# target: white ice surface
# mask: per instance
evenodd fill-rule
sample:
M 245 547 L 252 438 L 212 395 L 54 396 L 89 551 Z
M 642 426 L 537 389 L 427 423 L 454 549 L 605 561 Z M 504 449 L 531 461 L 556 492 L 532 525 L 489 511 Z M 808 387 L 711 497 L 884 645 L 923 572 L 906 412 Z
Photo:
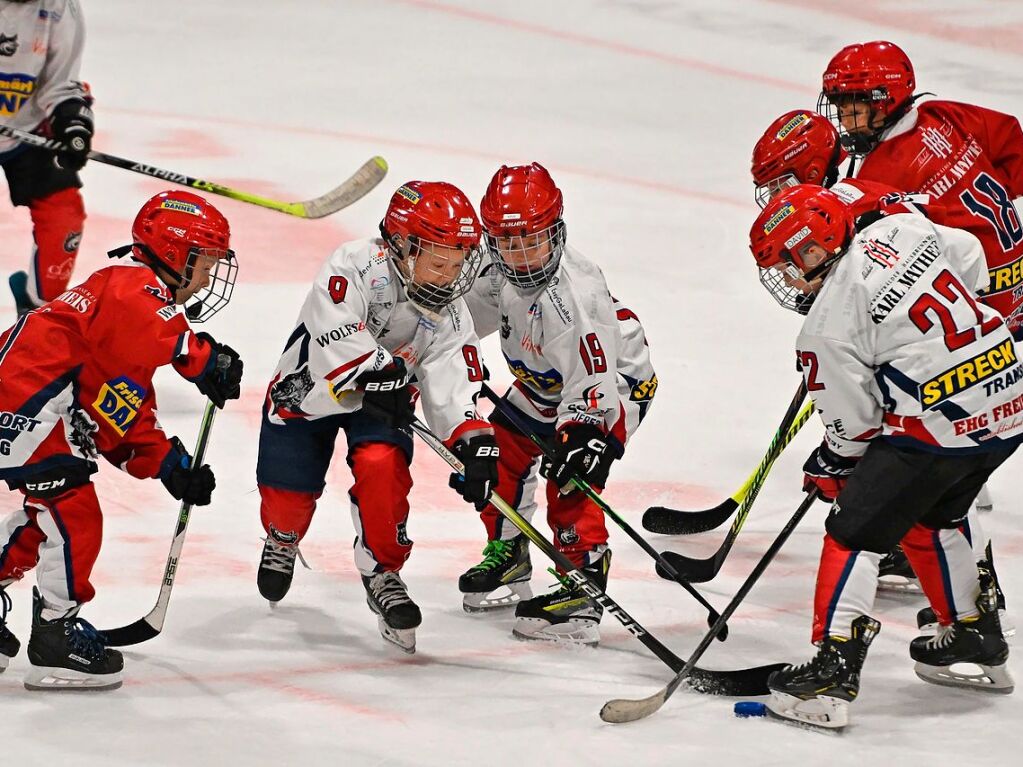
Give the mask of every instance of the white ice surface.
M 935 688 L 915 679 L 907 651 L 919 600 L 879 600 L 875 614 L 885 625 L 870 654 L 852 726 L 841 740 L 732 716 L 731 701 L 680 692 L 653 718 L 634 725 L 604 725 L 596 714 L 608 697 L 647 695 L 668 680 L 668 671 L 614 621 L 605 620 L 600 649 L 575 651 L 512 641 L 510 617 L 482 618 L 462 614 L 456 575 L 478 559 L 484 533 L 474 514 L 450 493 L 442 463 L 419 447 L 409 531 L 417 546 L 403 574 L 424 612 L 417 656 L 407 658 L 381 641 L 352 562 L 347 470 L 340 451 L 304 549 L 314 571 L 300 570 L 288 600 L 272 614 L 254 588 L 261 542 L 254 468 L 261 395 L 311 276 L 336 244 L 374 232 L 392 188 L 408 178 L 450 179 L 476 199 L 499 164 L 542 161 L 563 187 L 571 242 L 602 265 L 614 293 L 638 313 L 648 330 L 661 387 L 649 418 L 612 478 L 607 498 L 638 527 L 642 510 L 653 502 L 699 509 L 725 499 L 757 463 L 797 383 L 791 352 L 799 318 L 780 309 L 758 284 L 745 242 L 755 210 L 748 175 L 749 150 L 765 125 L 784 110 L 815 105 L 821 71 L 832 53 L 848 42 L 890 37 L 913 56 L 921 89 L 1019 114 L 1023 88 L 1023 4 L 908 0 L 643 0 L 473 3 L 469 0 L 145 1 L 84 2 L 90 33 L 83 73 L 97 96 L 98 149 L 269 195 L 301 200 L 325 192 L 373 153 L 388 158 L 392 174 L 369 198 L 330 219 L 308 223 L 223 199 L 242 267 L 236 298 L 208 329 L 240 350 L 246 362 L 245 394 L 218 419 L 209 456 L 219 481 L 213 507 L 195 510 L 164 635 L 127 653 L 124 688 L 92 697 L 25 692 L 25 651 L 0 678 L 0 763 L 24 765 L 230 765 L 780 764 L 888 762 L 894 764 L 1011 763 L 1022 747 L 1020 700 Z M 119 626 L 147 612 L 155 599 L 174 522 L 175 505 L 157 482 L 138 482 L 105 467 L 98 480 L 105 511 L 105 545 L 94 574 L 99 596 L 83 613 L 99 627 Z M 808 658 L 810 606 L 824 507 L 818 506 L 732 621 L 732 638 L 707 652 L 704 666 L 733 667 Z M 705 615 L 682 590 L 656 578 L 649 559 L 612 526 L 615 558 L 610 593 L 683 658 L 706 630 Z M 800 464 L 820 434 L 813 422 L 779 461 L 722 574 L 703 592 L 722 607 L 799 501 Z M 144 199 L 165 185 L 94 163 L 84 171 L 89 218 L 77 277 L 106 263 L 105 250 L 128 241 L 130 220 Z M 1023 545 L 1017 456 L 991 482 L 996 510 L 987 517 L 1011 606 L 1023 605 Z M 192 444 L 203 401 L 193 388 L 166 374 L 160 378 L 161 417 L 168 430 Z M 23 267 L 30 246 L 27 213 L 13 209 L 0 201 L 0 273 Z M 27 641 L 31 582 L 13 586 L 12 630 Z M 723 529 L 693 539 L 653 541 L 705 556 L 718 545 Z M 542 554 L 534 553 L 536 590 L 549 585 Z M 0 324 L 14 320 L 10 297 L 0 289 Z M 5 494 L 0 512 L 15 508 L 17 496 Z M 489 342 L 491 370 L 503 367 Z

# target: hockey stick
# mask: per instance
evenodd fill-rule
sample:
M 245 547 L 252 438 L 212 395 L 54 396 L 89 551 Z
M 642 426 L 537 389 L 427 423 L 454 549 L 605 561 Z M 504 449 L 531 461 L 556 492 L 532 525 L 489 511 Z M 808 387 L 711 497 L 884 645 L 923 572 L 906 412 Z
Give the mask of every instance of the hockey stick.
M 173 587 L 178 562 L 183 546 L 192 507 L 191 503 L 182 503 L 179 513 L 162 583 L 156 604 L 147 615 L 126 626 L 100 632 L 104 635 L 106 644 L 110 646 L 122 646 L 138 644 L 153 638 L 161 633 L 168 608 L 170 595 Z M 211 400 L 207 400 L 192 461 L 193 470 L 202 465 L 217 409 Z
M 643 515 L 642 524 L 645 529 L 652 532 L 669 535 L 685 535 L 708 531 L 717 528 L 731 517 L 755 486 L 754 496 L 765 479 L 774 462 L 803 426 L 814 410 L 810 404 L 800 412 L 799 408 L 806 396 L 805 384 L 801 384 L 773 437 L 765 456 L 741 488 L 727 500 L 713 508 L 699 511 L 678 510 L 664 507 L 650 507 Z
M 713 625 L 720 615 L 713 606 L 696 590 L 676 573 L 671 565 L 624 519 L 586 482 L 573 473 L 570 479 L 577 489 L 582 492 L 608 516 L 635 542 L 650 556 L 656 561 L 664 573 L 680 585 L 708 611 L 707 625 Z M 550 460 L 554 454 L 549 445 L 521 418 L 514 411 L 500 396 L 484 382 L 481 388 L 482 394 L 492 401 L 497 411 L 525 436 Z M 718 639 L 723 642 L 727 637 L 727 626 L 723 626 Z
M 684 666 L 666 686 L 649 697 L 637 700 L 627 699 L 614 699 L 605 703 L 600 712 L 600 719 L 610 723 L 622 723 L 635 721 L 647 717 L 659 710 L 684 681 L 691 679 L 691 674 L 696 668 L 696 663 L 713 640 L 717 628 L 716 624 L 705 635 Z M 724 610 L 717 622 L 723 625 L 728 620 L 755 584 L 816 499 L 819 491 L 815 487 L 807 495 Z
M 301 202 L 283 202 L 263 197 L 172 171 L 96 151 L 90 151 L 87 157 L 91 160 L 181 185 L 306 219 L 322 218 L 349 206 L 367 194 L 385 177 L 389 166 L 382 157 L 376 156 L 367 161 L 345 182 L 321 196 Z M 0 134 L 26 144 L 54 151 L 61 151 L 65 148 L 60 142 L 30 133 L 0 125 Z
M 562 569 L 570 580 L 597 605 L 611 614 L 662 662 L 676 672 L 685 667 L 681 659 L 665 646 L 629 615 L 580 569 L 561 553 L 522 516 L 495 493 L 491 492 L 489 501 L 539 549 Z M 782 668 L 784 664 L 771 665 L 726 671 L 700 669 L 694 665 L 688 673 L 694 689 L 702 693 L 734 696 L 767 694 L 766 680 L 772 671 Z M 460 474 L 465 470 L 462 463 L 418 418 L 413 418 L 411 426 L 415 433 L 455 471 Z M 721 626 L 716 626 L 714 634 L 719 633 Z M 717 623 L 725 624 L 720 616 Z

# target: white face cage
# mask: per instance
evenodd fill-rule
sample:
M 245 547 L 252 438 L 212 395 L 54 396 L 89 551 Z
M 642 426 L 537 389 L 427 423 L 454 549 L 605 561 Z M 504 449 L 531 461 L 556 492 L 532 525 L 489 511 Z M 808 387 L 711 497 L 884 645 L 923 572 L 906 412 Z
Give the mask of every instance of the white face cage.
M 815 299 L 818 288 L 812 288 L 805 278 L 803 273 L 792 263 L 774 265 L 769 268 L 760 268 L 760 281 L 782 307 L 803 315 L 807 314 Z
M 448 246 L 414 237 L 415 242 L 404 246 L 405 255 L 398 261 L 398 270 L 404 282 L 407 295 L 416 304 L 429 311 L 439 310 L 467 292 L 471 287 L 481 264 L 482 252 L 478 246 L 465 249 Z
M 546 285 L 557 270 L 564 248 L 566 231 L 564 221 L 559 218 L 553 225 L 533 234 L 508 236 L 493 236 L 488 233 L 484 233 L 484 241 L 489 252 L 500 270 L 514 286 L 524 289 L 531 289 Z
M 799 184 L 798 180 L 792 173 L 788 173 L 777 178 L 773 179 L 762 185 L 755 186 L 755 201 L 762 210 L 768 203 L 772 199 L 784 190 Z
M 183 276 L 182 288 L 190 286 L 196 274 L 196 268 L 200 259 L 214 259 L 215 263 L 209 271 L 207 284 L 186 301 L 185 313 L 189 320 L 196 323 L 204 322 L 221 310 L 231 299 L 238 271 L 238 266 L 234 251 L 230 250 L 205 248 L 190 248 Z

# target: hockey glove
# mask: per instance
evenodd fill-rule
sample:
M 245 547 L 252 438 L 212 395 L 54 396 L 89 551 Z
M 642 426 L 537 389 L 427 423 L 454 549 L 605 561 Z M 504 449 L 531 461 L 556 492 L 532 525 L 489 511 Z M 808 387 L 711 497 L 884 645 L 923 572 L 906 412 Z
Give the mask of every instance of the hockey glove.
M 51 122 L 54 138 L 65 146 L 67 150 L 56 153 L 55 162 L 58 167 L 77 172 L 84 166 L 91 148 L 91 141 L 93 134 L 93 117 L 91 109 L 83 102 L 77 99 L 72 99 L 56 105 L 51 118 Z
M 556 433 L 552 457 L 542 463 L 540 473 L 558 486 L 560 494 L 567 495 L 575 490 L 572 480 L 573 476 L 583 480 L 594 487 L 602 489 L 606 484 L 611 462 L 619 456 L 608 443 L 605 434 L 597 427 L 590 424 L 572 424 L 563 427 Z
M 478 509 L 485 505 L 498 481 L 498 466 L 500 451 L 494 436 L 489 433 L 473 437 L 467 441 L 460 440 L 455 443 L 452 451 L 464 465 L 464 476 L 453 472 L 450 476 L 449 485 L 455 490 L 468 502 L 476 505 Z
M 803 466 L 804 475 L 803 488 L 805 492 L 817 487 L 821 498 L 828 501 L 833 501 L 840 493 L 857 465 L 859 458 L 844 457 L 834 453 L 823 443 L 813 451 Z
M 212 346 L 211 360 L 202 376 L 195 383 L 197 388 L 219 408 L 223 408 L 227 400 L 238 399 L 240 395 L 240 384 L 243 372 L 243 362 L 238 353 L 229 346 L 217 342 L 208 333 L 202 332 L 196 336 Z
M 215 478 L 211 468 L 206 464 L 194 470 L 191 467 L 192 460 L 181 441 L 176 437 L 171 437 L 172 446 L 161 467 L 159 477 L 173 498 L 192 505 L 203 506 L 210 504 L 212 491 L 215 487 Z
M 414 415 L 414 407 L 409 386 L 409 376 L 403 359 L 395 357 L 391 363 L 381 370 L 362 373 L 357 379 L 358 387 L 363 393 L 363 408 L 370 415 L 382 421 L 392 428 L 408 428 Z

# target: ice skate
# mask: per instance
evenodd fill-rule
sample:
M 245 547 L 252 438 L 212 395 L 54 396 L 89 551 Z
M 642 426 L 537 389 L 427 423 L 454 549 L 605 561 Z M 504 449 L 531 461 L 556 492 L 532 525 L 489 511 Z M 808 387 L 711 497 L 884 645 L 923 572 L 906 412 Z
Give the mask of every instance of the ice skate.
M 25 271 L 19 271 L 9 275 L 9 286 L 15 301 L 17 314 L 18 318 L 39 307 L 32 300 L 28 294 L 27 290 L 28 276 Z
M 990 540 L 985 550 L 987 555 L 977 563 L 979 574 L 989 574 L 994 583 L 999 620 L 1003 637 L 1010 637 L 1015 635 L 1016 631 L 1014 620 L 1007 612 L 1005 599 L 995 570 Z M 917 624 L 919 629 L 927 634 L 935 634 L 939 627 L 935 611 L 928 605 L 917 612 Z
M 898 545 L 882 558 L 879 565 L 878 590 L 895 594 L 922 594 L 919 582 L 902 549 L 901 545 Z
M 513 629 L 513 635 L 520 639 L 549 641 L 594 646 L 599 643 L 599 623 L 603 611 L 601 607 L 592 603 L 588 597 L 565 577 L 554 573 L 559 579 L 561 584 L 555 591 L 520 602 L 515 610 L 516 622 Z M 605 550 L 598 560 L 582 568 L 583 572 L 603 590 L 606 586 L 611 556 L 610 550 Z
M 406 653 L 413 654 L 416 648 L 415 629 L 421 624 L 422 618 L 420 609 L 407 594 L 407 587 L 397 572 L 384 572 L 362 577 L 367 594 L 367 604 L 378 617 L 379 630 L 384 639 L 394 644 Z
M 20 642 L 6 626 L 6 617 L 12 606 L 12 602 L 3 585 L 0 585 L 0 674 L 5 671 L 9 663 L 17 654 L 20 648 Z
M 981 574 L 981 592 L 977 600 L 978 616 L 955 621 L 951 625 L 939 627 L 935 635 L 918 637 L 910 644 L 910 655 L 916 663 L 914 669 L 918 677 L 933 684 L 974 689 L 1005 694 L 1011 693 L 1015 686 L 1007 666 L 1008 650 L 998 618 L 997 599 L 993 579 L 988 574 Z
M 529 582 L 532 572 L 527 539 L 523 534 L 509 540 L 489 540 L 483 551 L 483 560 L 460 576 L 459 589 L 463 594 L 463 609 L 468 613 L 479 613 L 511 607 L 532 596 Z
M 270 531 L 265 540 L 257 575 L 257 585 L 260 593 L 273 607 L 285 597 L 289 590 L 292 582 L 296 558 L 299 554 L 297 534 L 290 532 L 286 533 L 276 530 L 271 524 Z
M 869 646 L 880 629 L 880 623 L 869 616 L 861 616 L 852 623 L 852 638 L 828 637 L 820 643 L 817 655 L 808 662 L 773 672 L 767 681 L 772 696 L 766 703 L 767 708 L 775 717 L 829 730 L 841 729 L 849 723 L 848 704 L 858 696 L 860 675 Z
M 23 685 L 30 690 L 107 690 L 119 688 L 122 683 L 123 658 L 119 651 L 107 648 L 102 635 L 90 623 L 78 617 L 78 607 L 61 617 L 48 622 L 40 617 L 45 605 L 38 590 L 33 589 L 33 623 L 27 651 L 31 666 Z

